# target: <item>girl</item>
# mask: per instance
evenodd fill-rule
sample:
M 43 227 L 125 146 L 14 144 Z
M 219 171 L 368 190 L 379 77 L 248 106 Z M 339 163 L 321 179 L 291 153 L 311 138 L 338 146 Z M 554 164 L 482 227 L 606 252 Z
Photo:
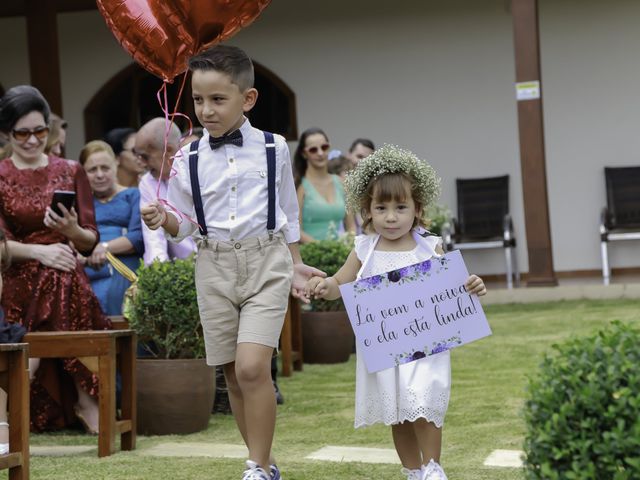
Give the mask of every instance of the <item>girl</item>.
M 393 146 L 386 145 L 361 161 L 345 182 L 349 207 L 362 213 L 364 235 L 356 236 L 354 249 L 341 269 L 331 278 L 312 277 L 306 284 L 305 295 L 334 300 L 340 296 L 339 285 L 420 262 L 442 254 L 441 239 L 432 235 L 423 228 L 426 224 L 425 211 L 428 205 L 436 199 L 439 192 L 439 180 L 430 166 L 410 152 Z M 402 472 L 410 480 L 447 480 L 440 463 L 442 428 L 450 394 L 450 357 L 447 351 L 389 369 L 369 374 L 359 351 L 357 351 L 355 428 L 380 422 L 391 426 L 394 445 L 403 465 Z M 486 291 L 483 280 L 474 274 L 467 279 L 466 287 L 469 293 L 484 295 Z

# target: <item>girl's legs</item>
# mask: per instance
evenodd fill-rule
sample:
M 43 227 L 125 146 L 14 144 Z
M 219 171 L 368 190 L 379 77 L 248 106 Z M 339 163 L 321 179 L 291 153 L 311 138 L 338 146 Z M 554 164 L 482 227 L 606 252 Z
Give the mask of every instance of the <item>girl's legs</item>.
M 403 466 L 412 470 L 420 469 L 422 465 L 422 457 L 416 436 L 413 422 L 407 422 L 396 424 L 391 426 L 394 445 Z
M 273 348 L 253 343 L 241 343 L 237 345 L 236 362 L 224 365 L 224 369 L 232 411 L 239 429 L 249 451 L 249 458 L 261 466 L 268 472 L 270 463 L 270 453 L 275 429 L 276 403 L 271 376 L 270 367 Z
M 415 436 L 417 440 L 417 445 L 422 455 L 423 463 L 428 464 L 431 459 L 438 463 L 440 462 L 442 439 L 442 428 L 436 427 L 434 423 L 430 422 L 423 418 L 421 418 L 412 423 Z

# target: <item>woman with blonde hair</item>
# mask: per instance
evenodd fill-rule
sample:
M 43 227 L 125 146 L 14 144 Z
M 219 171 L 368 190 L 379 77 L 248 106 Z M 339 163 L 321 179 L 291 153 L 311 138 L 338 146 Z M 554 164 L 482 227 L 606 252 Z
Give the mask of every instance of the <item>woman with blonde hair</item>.
M 144 251 L 139 208 L 140 196 L 137 188 L 127 188 L 117 182 L 118 163 L 111 147 L 105 141 L 95 140 L 86 144 L 81 151 L 79 161 L 85 170 L 93 193 L 96 221 L 101 241 L 86 258 L 85 268 L 95 294 L 98 298 L 105 313 L 109 315 L 120 315 L 125 291 L 130 286 L 130 282 L 111 266 L 106 257 L 107 252 L 113 254 L 131 270 L 136 272 Z

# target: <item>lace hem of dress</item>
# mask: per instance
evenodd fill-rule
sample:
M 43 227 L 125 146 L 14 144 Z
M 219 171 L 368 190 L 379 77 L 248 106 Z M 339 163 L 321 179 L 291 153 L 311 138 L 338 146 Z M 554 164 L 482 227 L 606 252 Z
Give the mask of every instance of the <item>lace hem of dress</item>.
M 356 404 L 356 413 L 354 423 L 355 428 L 372 425 L 378 423 L 382 423 L 388 426 L 406 421 L 414 421 L 422 417 L 440 428 L 444 423 L 444 419 L 448 408 L 449 398 L 449 390 L 439 392 L 431 390 L 426 391 L 419 399 L 413 389 L 409 389 L 406 394 L 400 397 L 397 404 L 389 395 L 368 395 L 364 400 Z
M 370 426 L 381 423 L 387 426 L 389 426 L 407 421 L 413 422 L 423 417 L 426 421 L 434 423 L 436 427 L 441 428 L 444 424 L 445 415 L 442 412 L 431 409 L 421 408 L 417 411 L 411 412 L 412 413 L 407 412 L 403 415 L 394 416 L 394 418 L 383 418 L 383 416 L 376 418 L 356 418 L 354 422 L 354 428 L 361 428 Z

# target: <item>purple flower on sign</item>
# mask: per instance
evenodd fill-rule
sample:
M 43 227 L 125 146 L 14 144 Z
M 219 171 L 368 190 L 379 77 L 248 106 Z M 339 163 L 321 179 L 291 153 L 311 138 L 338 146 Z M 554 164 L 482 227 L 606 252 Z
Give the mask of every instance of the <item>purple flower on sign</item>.
M 378 275 L 364 279 L 364 282 L 370 287 L 375 287 L 381 283 L 382 282 L 382 278 L 380 275 Z
M 441 344 L 437 344 L 437 345 L 431 352 L 432 355 L 446 351 L 449 349 L 446 343 L 439 343 Z
M 427 355 L 422 351 L 415 351 L 411 357 L 411 361 L 416 360 L 423 358 L 425 358 Z
M 415 267 L 416 272 L 423 274 L 429 272 L 431 268 L 431 260 L 427 260 L 427 261 L 416 264 Z
M 400 269 L 392 271 L 387 274 L 387 277 L 389 281 L 395 283 L 399 281 L 404 277 L 406 277 L 409 273 L 409 267 L 405 267 Z

